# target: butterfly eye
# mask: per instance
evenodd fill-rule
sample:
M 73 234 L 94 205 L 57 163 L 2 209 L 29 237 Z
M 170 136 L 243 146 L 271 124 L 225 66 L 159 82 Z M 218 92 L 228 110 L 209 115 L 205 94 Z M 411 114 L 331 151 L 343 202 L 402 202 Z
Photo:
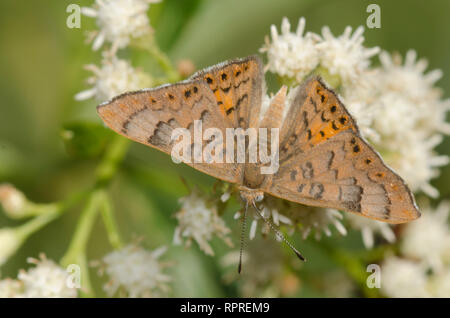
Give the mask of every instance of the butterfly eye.
M 255 202 L 259 202 L 263 200 L 264 199 L 264 195 L 262 194 L 258 194 L 257 196 L 256 194 L 255 201 Z

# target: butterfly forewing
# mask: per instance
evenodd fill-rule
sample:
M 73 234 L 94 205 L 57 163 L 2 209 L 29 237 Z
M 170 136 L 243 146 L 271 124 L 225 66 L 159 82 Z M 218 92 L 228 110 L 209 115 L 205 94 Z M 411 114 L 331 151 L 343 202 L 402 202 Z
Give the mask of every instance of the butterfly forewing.
M 244 128 L 253 127 L 257 127 L 261 104 L 263 84 L 263 73 L 261 60 L 256 56 L 251 56 L 243 59 L 239 59 L 219 64 L 198 72 L 191 77 L 194 79 L 200 79 L 204 80 L 211 90 L 215 97 L 218 112 L 222 115 L 230 127 L 239 127 Z
M 173 130 L 177 128 L 185 128 L 189 130 L 193 145 L 194 131 L 194 120 L 201 121 L 203 131 L 209 128 L 220 129 L 224 137 L 226 126 L 221 116 L 216 110 L 216 103 L 214 95 L 206 84 L 200 80 L 191 80 L 186 82 L 123 94 L 104 104 L 98 106 L 97 111 L 102 119 L 108 127 L 130 139 L 155 148 L 170 155 L 175 141 L 171 139 Z M 203 172 L 228 182 L 236 183 L 240 181 L 241 175 L 241 169 L 236 163 L 223 163 L 213 164 L 195 162 L 194 157 L 195 147 L 191 146 L 191 161 L 186 163 Z M 210 140 L 203 140 L 203 149 Z

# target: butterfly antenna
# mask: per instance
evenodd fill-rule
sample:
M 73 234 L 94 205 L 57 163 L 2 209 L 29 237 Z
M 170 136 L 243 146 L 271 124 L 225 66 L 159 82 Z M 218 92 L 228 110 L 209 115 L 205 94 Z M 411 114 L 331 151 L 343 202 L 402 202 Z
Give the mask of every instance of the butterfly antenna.
M 284 236 L 274 225 L 270 219 L 264 217 L 262 213 L 257 207 L 255 202 L 253 202 L 253 206 L 259 215 L 270 227 L 272 231 L 290 247 L 294 252 L 300 260 L 305 261 L 307 261 L 306 260 L 300 252 L 287 240 Z
M 242 258 L 243 250 L 245 242 L 245 237 L 246 223 L 248 206 L 248 202 L 246 202 L 243 218 L 243 221 L 241 230 L 240 249 L 239 259 L 238 272 L 240 275 L 242 268 Z

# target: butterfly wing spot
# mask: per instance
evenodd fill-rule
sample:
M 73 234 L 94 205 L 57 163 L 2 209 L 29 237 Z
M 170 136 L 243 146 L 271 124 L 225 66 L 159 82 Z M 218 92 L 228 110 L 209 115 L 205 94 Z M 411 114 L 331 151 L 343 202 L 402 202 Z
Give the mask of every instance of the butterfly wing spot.
M 291 170 L 290 175 L 290 177 L 291 181 L 295 181 L 296 180 L 296 176 L 298 172 L 296 171 L 298 170 Z
M 149 143 L 155 146 L 164 147 L 168 145 L 171 141 L 171 139 L 172 127 L 167 123 L 160 121 L 156 126 L 154 131 L 152 135 L 148 138 L 148 143 Z
M 314 176 L 314 170 L 311 162 L 306 162 L 305 164 L 301 166 L 302 174 L 304 179 L 312 179 Z
M 319 183 L 312 183 L 310 189 L 309 194 L 315 199 L 321 199 L 324 192 L 324 188 L 323 184 Z
M 305 186 L 305 184 L 300 184 L 297 188 L 297 192 L 301 193 L 303 190 Z
M 349 204 L 350 202 L 355 204 L 359 204 L 361 201 L 361 196 L 363 192 L 363 190 L 361 186 L 355 185 L 341 185 L 339 188 L 339 200 L 344 202 L 344 204 Z M 356 211 L 360 213 L 360 210 Z

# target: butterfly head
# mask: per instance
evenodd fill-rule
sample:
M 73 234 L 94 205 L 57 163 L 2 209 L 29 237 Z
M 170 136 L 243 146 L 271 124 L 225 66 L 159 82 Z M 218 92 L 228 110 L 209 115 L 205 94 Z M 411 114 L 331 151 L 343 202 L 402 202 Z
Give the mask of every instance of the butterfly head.
M 239 188 L 240 194 L 241 199 L 247 204 L 251 206 L 255 203 L 260 202 L 264 199 L 264 192 L 256 189 L 252 189 L 244 186 L 240 186 Z

